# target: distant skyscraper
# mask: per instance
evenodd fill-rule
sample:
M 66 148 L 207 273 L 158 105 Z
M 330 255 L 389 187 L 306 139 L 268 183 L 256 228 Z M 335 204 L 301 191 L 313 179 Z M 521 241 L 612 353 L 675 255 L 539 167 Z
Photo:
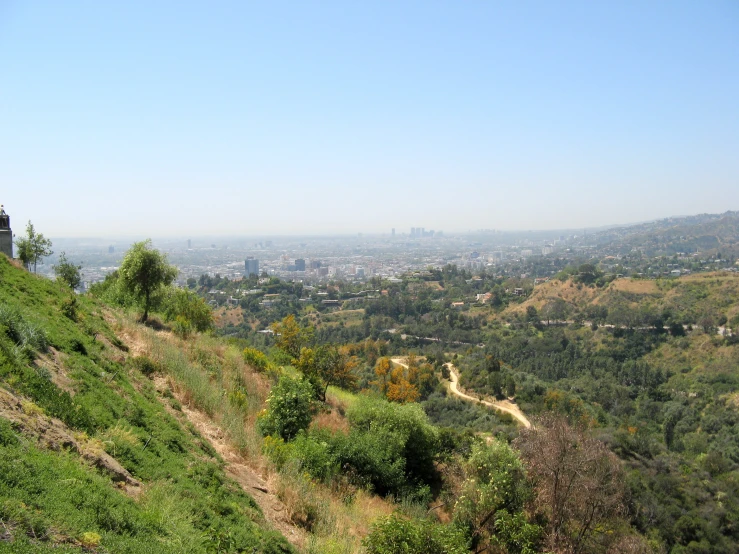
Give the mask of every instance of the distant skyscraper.
M 191 247 L 191 239 L 188 239 L 187 244 L 187 248 L 190 249 L 191 249 L 192 245 Z
M 115 252 L 115 247 L 112 245 L 110 245 L 108 249 L 108 253 L 112 253 L 111 254 Z
M 0 205 L 0 252 L 6 254 L 9 258 L 13 258 L 13 237 L 10 225 L 9 215 L 4 210 L 2 205 Z
M 306 263 L 304 259 L 296 259 L 295 262 L 296 271 L 305 271 L 306 267 Z
M 393 237 L 395 237 L 395 228 L 392 228 L 391 235 Z
M 248 277 L 253 276 L 251 275 L 258 276 L 259 274 L 259 261 L 253 257 L 248 257 L 245 261 L 245 275 Z

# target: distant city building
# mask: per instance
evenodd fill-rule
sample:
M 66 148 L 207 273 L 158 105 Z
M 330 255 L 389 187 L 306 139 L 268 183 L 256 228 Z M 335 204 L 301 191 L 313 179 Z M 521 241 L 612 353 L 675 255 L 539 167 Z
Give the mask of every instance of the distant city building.
M 108 253 L 110 253 L 111 254 L 115 252 L 115 247 L 112 245 L 111 244 L 108 248 Z
M 391 232 L 391 236 L 394 237 L 395 237 L 395 228 L 392 228 Z
M 192 245 L 191 247 L 191 239 L 188 239 L 187 244 L 187 248 L 190 249 L 191 249 Z
M 355 272 L 356 277 L 360 277 L 361 278 L 365 277 L 365 271 L 363 267 L 359 266 L 357 266 Z
M 245 276 L 249 277 L 253 275 L 258 277 L 259 273 L 259 261 L 253 257 L 248 257 L 245 261 Z
M 295 265 L 296 271 L 305 271 L 306 267 L 306 263 L 304 259 L 296 259 L 295 261 Z
M 525 257 L 529 257 L 533 255 L 533 251 L 530 249 L 525 249 L 521 251 L 521 256 L 525 258 Z
M 5 211 L 2 205 L 0 205 L 0 252 L 6 254 L 9 258 L 13 258 L 13 237 L 10 225 L 9 215 Z
M 554 252 L 554 248 L 550 246 L 546 246 L 542 248 L 542 255 L 548 255 Z
M 313 269 L 319 269 L 321 266 L 321 261 L 319 260 L 312 260 L 310 263 L 310 268 Z

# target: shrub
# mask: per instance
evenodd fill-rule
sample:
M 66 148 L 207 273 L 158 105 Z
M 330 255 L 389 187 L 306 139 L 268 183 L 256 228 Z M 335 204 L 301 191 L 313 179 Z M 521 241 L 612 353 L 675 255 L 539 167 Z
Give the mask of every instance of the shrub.
M 373 525 L 371 532 L 363 542 L 368 554 L 465 554 L 469 552 L 465 535 L 462 531 L 451 525 L 447 526 L 430 522 L 426 520 L 409 520 L 394 514 L 377 520 Z
M 45 332 L 39 327 L 25 318 L 18 309 L 11 306 L 0 306 L 0 333 L 4 334 L 15 346 L 17 350 L 13 353 L 5 352 L 11 359 L 20 354 L 20 355 L 30 358 L 34 351 L 38 351 L 43 352 L 47 350 L 49 342 Z M 1 343 L 0 348 L 6 349 Z
M 267 370 L 269 366 L 268 359 L 264 353 L 254 348 L 248 347 L 244 349 L 243 354 L 244 361 L 250 366 L 258 370 L 263 371 Z
M 384 400 L 367 397 L 361 397 L 347 413 L 351 426 L 358 431 L 370 433 L 387 440 L 387 447 L 397 447 L 399 456 L 405 461 L 405 472 L 409 478 L 429 482 L 436 477 L 434 461 L 439 451 L 439 442 L 438 429 L 431 425 L 421 406 L 417 404 L 409 404 L 401 405 Z
M 213 328 L 213 316 L 211 308 L 206 304 L 204 300 L 191 291 L 182 289 L 170 288 L 166 293 L 163 303 L 164 307 L 164 313 L 167 321 L 175 321 L 175 328 L 179 322 L 180 326 L 186 326 L 199 332 L 204 332 Z
M 192 332 L 193 328 L 189 321 L 184 317 L 180 315 L 176 315 L 172 329 L 174 334 L 183 339 L 188 338 Z
M 156 362 L 152 360 L 146 356 L 136 356 L 130 360 L 130 363 L 143 374 L 146 376 L 150 376 L 157 372 L 162 372 L 163 370 L 162 366 Z
M 293 456 L 299 461 L 301 469 L 315 478 L 326 481 L 338 473 L 339 467 L 331 452 L 331 435 L 328 433 L 308 434 L 300 432 L 292 443 L 293 451 Z
M 313 388 L 307 380 L 300 378 L 294 378 L 283 375 L 267 397 L 268 408 L 258 417 L 258 428 L 262 434 L 279 437 L 289 441 L 297 435 L 299 431 L 306 429 L 310 423 L 313 411 Z

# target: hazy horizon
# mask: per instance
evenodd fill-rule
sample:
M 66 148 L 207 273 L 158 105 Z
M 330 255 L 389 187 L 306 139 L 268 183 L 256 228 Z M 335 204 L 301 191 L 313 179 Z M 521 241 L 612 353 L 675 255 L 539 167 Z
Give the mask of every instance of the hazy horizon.
M 739 3 L 721 0 L 715 2 L 627 3 L 548 2 L 473 4 L 411 2 L 352 5 L 338 2 L 268 4 L 233 2 L 210 5 L 185 3 L 0 3 L 0 121 L 0 200 L 10 215 L 14 232 L 21 235 L 29 218 L 48 238 L 340 236 L 408 233 L 411 227 L 441 230 L 448 234 L 490 229 L 512 232 L 594 228 L 638 223 L 662 218 L 739 209 L 739 148 Z

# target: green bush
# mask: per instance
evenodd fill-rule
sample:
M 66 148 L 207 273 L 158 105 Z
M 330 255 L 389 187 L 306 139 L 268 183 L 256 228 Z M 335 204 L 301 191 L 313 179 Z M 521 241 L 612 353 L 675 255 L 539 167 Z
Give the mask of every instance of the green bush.
M 163 302 L 164 314 L 168 321 L 175 321 L 175 332 L 177 332 L 178 323 L 181 328 L 185 327 L 193 329 L 199 332 L 204 332 L 212 329 L 214 323 L 212 309 L 206 304 L 204 300 L 192 292 L 184 289 L 171 288 L 166 291 Z
M 185 339 L 189 337 L 192 332 L 193 327 L 187 319 L 181 315 L 177 315 L 174 321 L 172 329 L 173 333 L 179 337 Z
M 389 402 L 383 399 L 367 397 L 360 398 L 347 412 L 347 416 L 355 433 L 369 433 L 387 442 L 389 448 L 397 450 L 397 456 L 405 461 L 405 473 L 411 479 L 428 483 L 437 477 L 434 463 L 440 447 L 438 429 L 431 424 L 421 406 L 415 403 L 403 405 Z
M 409 520 L 394 514 L 380 519 L 373 524 L 371 532 L 363 542 L 368 554 L 465 554 L 469 552 L 465 535 L 462 531 L 451 525 L 443 525 L 424 520 Z
M 14 358 L 18 354 L 30 358 L 34 351 L 43 352 L 48 349 L 49 342 L 45 332 L 38 326 L 27 320 L 21 312 L 16 308 L 12 306 L 0 305 L 0 331 L 8 339 L 12 342 L 17 350 L 11 354 Z M 4 348 L 1 342 L 0 348 Z
M 541 529 L 527 523 L 521 512 L 531 493 L 526 477 L 523 464 L 515 451 L 506 442 L 495 440 L 490 443 L 473 443 L 471 455 L 463 465 L 465 480 L 463 484 L 454 509 L 454 521 L 459 527 L 467 529 L 470 535 L 476 538 L 476 542 L 492 538 L 492 543 L 508 546 L 510 552 L 534 552 Z
M 265 354 L 259 350 L 250 347 L 244 348 L 243 355 L 244 361 L 250 366 L 258 370 L 263 371 L 267 370 L 269 366 L 269 362 Z
M 305 471 L 313 477 L 323 481 L 327 481 L 339 473 L 339 466 L 331 452 L 331 446 L 332 438 L 329 432 L 321 432 L 308 434 L 301 432 L 297 436 L 292 443 L 292 455 L 299 460 L 300 468 Z
M 268 435 L 282 438 L 289 441 L 295 437 L 299 431 L 306 429 L 310 423 L 313 412 L 313 388 L 307 380 L 300 378 L 293 378 L 284 374 L 271 390 L 267 399 L 268 408 L 258 417 L 258 428 L 263 435 Z

